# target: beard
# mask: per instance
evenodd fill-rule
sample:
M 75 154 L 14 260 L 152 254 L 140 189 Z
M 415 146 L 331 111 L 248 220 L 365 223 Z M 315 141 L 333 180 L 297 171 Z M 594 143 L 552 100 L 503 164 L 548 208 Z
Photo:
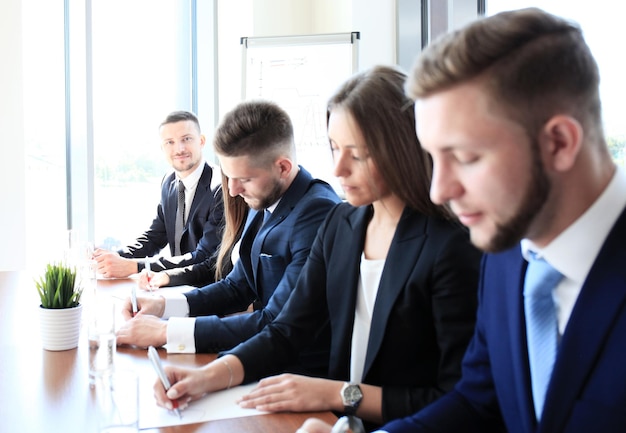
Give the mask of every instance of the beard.
M 484 250 L 490 252 L 499 252 L 513 247 L 528 235 L 530 226 L 544 206 L 550 194 L 552 187 L 551 183 L 544 169 L 539 152 L 539 145 L 535 140 L 531 147 L 533 154 L 533 158 L 531 170 L 531 177 L 523 193 L 522 199 L 515 214 L 510 220 L 503 223 L 497 224 L 496 232 Z
M 259 198 L 253 203 L 247 203 L 251 208 L 255 210 L 259 210 L 266 209 L 278 201 L 284 193 L 283 188 L 283 183 L 279 180 L 274 180 L 271 185 L 268 191 L 264 196 Z

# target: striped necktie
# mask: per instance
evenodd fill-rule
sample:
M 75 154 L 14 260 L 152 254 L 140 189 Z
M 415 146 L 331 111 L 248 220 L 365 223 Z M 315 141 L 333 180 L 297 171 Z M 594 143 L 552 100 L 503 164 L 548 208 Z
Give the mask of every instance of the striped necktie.
M 564 276 L 543 259 L 537 257 L 535 253 L 530 251 L 529 264 L 526 272 L 524 288 L 524 306 L 526 321 L 527 339 L 532 389 L 536 418 L 540 421 L 544 404 L 545 396 L 552 372 L 556 356 L 558 343 L 558 327 L 555 307 L 552 292 Z
M 181 247 L 180 247 L 182 235 L 184 229 L 185 223 L 185 187 L 182 181 L 183 180 L 179 180 L 177 185 L 178 199 L 177 209 L 175 223 L 175 242 L 174 255 L 177 256 L 181 255 Z

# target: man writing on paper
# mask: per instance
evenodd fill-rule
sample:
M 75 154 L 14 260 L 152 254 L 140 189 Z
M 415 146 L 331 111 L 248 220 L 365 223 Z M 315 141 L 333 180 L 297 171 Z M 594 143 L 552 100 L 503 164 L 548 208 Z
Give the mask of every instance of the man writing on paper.
M 230 348 L 254 335 L 276 317 L 289 297 L 307 257 L 318 228 L 328 212 L 340 199 L 327 183 L 313 178 L 303 167 L 297 165 L 292 125 L 287 113 L 275 104 L 263 101 L 243 102 L 225 116 L 215 135 L 214 146 L 223 172 L 228 178 L 229 194 L 242 196 L 251 208 L 241 241 L 240 256 L 232 272 L 220 281 L 184 294 L 167 293 L 157 297 L 139 297 L 139 314 L 125 323 L 118 332 L 118 343 L 145 346 L 160 346 L 167 344 L 169 352 L 215 352 Z M 309 371 L 327 368 L 327 349 L 310 351 L 303 362 Z M 245 310 L 253 301 L 257 306 L 253 312 L 224 317 L 220 316 Z M 130 319 L 130 302 L 126 302 L 124 314 Z M 170 319 L 164 322 L 159 317 Z M 320 347 L 328 347 L 327 342 Z

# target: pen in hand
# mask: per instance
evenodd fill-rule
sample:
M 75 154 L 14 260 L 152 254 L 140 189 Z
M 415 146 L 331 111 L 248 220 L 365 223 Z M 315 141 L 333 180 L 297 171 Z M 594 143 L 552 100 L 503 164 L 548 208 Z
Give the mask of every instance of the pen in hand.
M 156 349 L 152 346 L 149 346 L 148 351 L 148 356 L 163 386 L 166 392 L 169 390 L 171 386 L 169 381 L 160 361 L 160 359 Z M 173 401 L 174 412 L 182 419 L 182 416 L 178 407 L 178 401 Z
M 146 272 L 147 286 L 148 290 L 152 293 L 153 286 L 151 282 L 152 275 L 151 274 L 150 262 L 150 258 L 146 256 L 144 263 L 144 268 Z
M 138 311 L 137 297 L 136 290 L 136 286 L 134 283 L 131 288 L 131 300 L 133 317 L 135 316 Z

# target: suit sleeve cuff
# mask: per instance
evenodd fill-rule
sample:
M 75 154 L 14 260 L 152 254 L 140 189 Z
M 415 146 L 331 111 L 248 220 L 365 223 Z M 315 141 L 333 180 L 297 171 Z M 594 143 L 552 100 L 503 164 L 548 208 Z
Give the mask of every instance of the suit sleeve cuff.
M 196 353 L 194 334 L 195 324 L 195 318 L 181 317 L 173 317 L 168 320 L 167 331 L 167 340 L 166 349 L 168 353 Z
M 172 317 L 189 317 L 189 307 L 186 296 L 184 294 L 175 292 L 163 291 L 162 295 L 165 300 L 165 306 L 164 311 L 162 317 L 164 319 L 168 319 Z

